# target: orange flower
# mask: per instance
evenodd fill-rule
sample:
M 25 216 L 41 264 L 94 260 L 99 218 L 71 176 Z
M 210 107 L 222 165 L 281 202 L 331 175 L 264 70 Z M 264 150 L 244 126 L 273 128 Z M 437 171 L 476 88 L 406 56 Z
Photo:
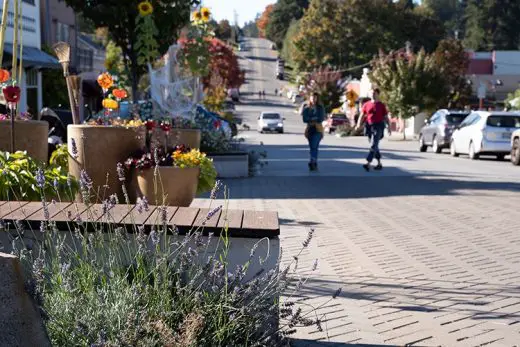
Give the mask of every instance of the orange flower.
M 126 90 L 121 88 L 122 89 L 116 89 L 112 90 L 112 95 L 118 99 L 125 99 L 128 95 Z
M 113 109 L 118 109 L 119 105 L 117 101 L 109 98 L 105 98 L 102 103 L 103 107 L 108 109 L 115 110 Z
M 102 88 L 106 90 L 110 88 L 113 84 L 113 80 L 112 76 L 108 73 L 103 73 L 98 76 L 97 81 L 98 83 L 101 87 Z
M 3 83 L 10 79 L 10 72 L 8 70 L 4 69 L 0 69 L 0 83 Z

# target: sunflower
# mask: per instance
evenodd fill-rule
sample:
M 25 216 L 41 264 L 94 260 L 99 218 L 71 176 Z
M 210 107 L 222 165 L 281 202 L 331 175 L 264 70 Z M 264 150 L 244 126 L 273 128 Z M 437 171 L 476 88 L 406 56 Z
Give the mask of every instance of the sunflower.
M 198 22 L 202 20 L 202 17 L 201 12 L 197 11 L 194 11 L 192 14 L 192 19 L 194 22 Z
M 138 4 L 138 9 L 141 16 L 147 16 L 153 13 L 153 8 L 152 4 L 148 1 L 143 1 Z
M 211 12 L 207 7 L 203 7 L 200 12 L 201 17 L 204 22 L 208 22 L 210 20 Z

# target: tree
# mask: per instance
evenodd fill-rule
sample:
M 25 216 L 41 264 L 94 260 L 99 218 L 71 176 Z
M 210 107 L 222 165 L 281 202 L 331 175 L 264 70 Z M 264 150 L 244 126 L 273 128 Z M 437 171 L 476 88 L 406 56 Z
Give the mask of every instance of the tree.
M 488 51 L 497 50 L 518 50 L 520 47 L 520 26 L 518 26 L 518 18 L 520 18 L 520 2 L 513 0 L 468 0 L 467 6 L 464 14 L 464 18 L 466 23 L 466 30 L 465 43 L 467 47 L 476 50 L 484 50 Z
M 318 93 L 321 102 L 324 106 L 327 113 L 340 106 L 341 104 L 340 99 L 344 92 L 341 82 L 342 77 L 340 72 L 333 70 L 327 67 L 318 69 L 309 74 L 304 77 L 305 92 L 308 96 L 314 93 Z
M 300 29 L 300 20 L 293 20 L 287 31 L 281 52 L 282 57 L 288 62 L 293 63 L 294 61 L 294 57 L 296 53 L 296 49 L 293 38 L 296 37 Z
M 229 22 L 229 21 L 224 19 L 219 22 L 216 26 L 215 31 L 215 36 L 221 40 L 226 41 L 231 39 L 232 35 L 232 28 Z
M 282 48 L 286 34 L 293 20 L 298 20 L 303 17 L 305 11 L 309 5 L 309 0 L 277 0 L 279 1 L 275 4 L 266 28 L 266 37 L 275 43 L 280 50 Z
M 66 82 L 61 69 L 42 69 L 42 90 L 43 106 L 45 107 L 58 108 L 59 104 L 63 108 L 69 108 L 70 102 L 68 96 Z M 57 59 L 55 52 L 52 48 L 45 46 L 41 50 Z
M 257 21 L 259 17 L 256 17 L 258 18 L 254 21 L 246 22 L 242 30 L 245 36 L 255 38 L 259 37 L 259 31 L 257 25 Z
M 238 88 L 245 82 L 245 73 L 240 68 L 238 58 L 230 46 L 218 39 L 215 38 L 211 40 L 209 48 L 210 57 L 209 74 L 203 78 L 204 87 L 210 87 L 213 76 L 216 75 L 223 80 L 222 84 L 228 88 Z
M 393 115 L 395 115 L 402 119 L 406 119 L 414 116 L 421 110 L 427 110 L 429 111 L 437 109 L 446 99 L 450 92 L 448 84 L 444 77 L 441 69 L 437 66 L 436 61 L 433 55 L 428 55 L 423 48 L 416 54 L 402 50 L 386 54 L 380 53 L 379 57 L 373 61 L 370 76 L 371 81 L 381 90 L 381 98 L 388 106 Z
M 274 4 L 271 4 L 266 7 L 264 11 L 258 19 L 256 23 L 259 31 L 259 36 L 265 38 L 266 36 L 266 29 L 270 19 L 270 16 L 274 8 Z
M 139 0 L 65 0 L 68 5 L 85 18 L 93 22 L 96 27 L 107 27 L 111 38 L 122 50 L 125 65 L 130 74 L 134 101 L 138 98 L 137 94 L 139 79 L 147 70 L 146 64 L 139 63 L 139 49 L 136 45 L 138 41 L 138 33 L 136 23 L 139 14 L 138 9 Z M 199 0 L 165 0 L 151 2 L 154 7 L 153 16 L 155 24 L 160 34 L 156 38 L 158 45 L 158 51 L 160 55 L 164 54 L 168 49 L 178 38 L 180 29 L 189 22 L 191 8 L 199 3 Z

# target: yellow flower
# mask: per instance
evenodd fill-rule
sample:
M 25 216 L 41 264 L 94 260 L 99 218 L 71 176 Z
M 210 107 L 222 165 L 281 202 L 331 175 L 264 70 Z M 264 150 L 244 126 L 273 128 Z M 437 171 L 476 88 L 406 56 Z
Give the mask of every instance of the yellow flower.
M 153 13 L 153 8 L 152 4 L 148 1 L 143 1 L 138 4 L 138 9 L 141 16 L 147 16 Z
M 104 108 L 111 109 L 117 109 L 119 106 L 117 101 L 112 99 L 106 98 L 105 98 L 102 103 L 102 105 Z
M 192 14 L 192 21 L 197 22 L 201 21 L 202 19 L 202 17 L 201 12 L 198 11 L 194 11 Z
M 202 19 L 204 22 L 208 22 L 210 20 L 211 12 L 207 7 L 203 7 L 200 12 L 200 15 Z

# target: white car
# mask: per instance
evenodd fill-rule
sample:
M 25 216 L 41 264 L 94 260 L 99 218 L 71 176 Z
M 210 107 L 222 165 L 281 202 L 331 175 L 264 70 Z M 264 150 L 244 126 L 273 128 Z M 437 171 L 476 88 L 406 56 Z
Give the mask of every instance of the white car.
M 480 155 L 495 155 L 499 160 L 503 160 L 505 156 L 511 152 L 511 138 L 514 131 L 520 128 L 520 113 L 512 112 L 474 111 L 458 126 L 452 135 L 450 146 L 450 152 L 452 156 L 457 156 L 460 154 L 468 154 L 470 159 L 478 159 Z
M 515 131 L 514 131 L 511 137 L 511 162 L 515 165 L 520 165 L 520 129 Z
M 280 113 L 272 112 L 262 112 L 258 119 L 258 132 L 263 133 L 268 131 L 273 132 L 284 133 L 284 119 Z
M 296 95 L 293 95 L 291 99 L 294 105 L 295 104 L 301 104 L 304 100 L 302 96 L 298 94 L 294 94 Z

